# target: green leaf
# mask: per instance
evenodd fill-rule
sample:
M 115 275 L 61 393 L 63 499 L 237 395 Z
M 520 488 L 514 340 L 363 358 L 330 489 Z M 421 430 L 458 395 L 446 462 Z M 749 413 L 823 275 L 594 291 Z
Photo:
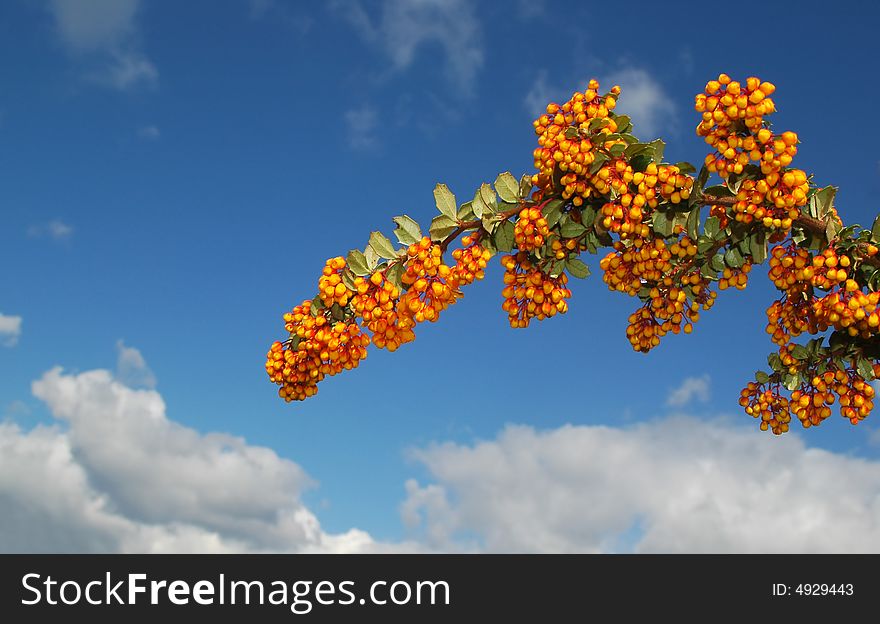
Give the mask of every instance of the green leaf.
M 626 147 L 627 146 L 621 143 L 617 143 L 613 145 L 608 150 L 613 157 L 618 158 L 624 154 Z
M 484 183 L 476 192 L 473 200 L 472 201 L 472 209 L 476 218 L 481 219 L 486 214 L 492 215 L 494 211 L 487 201 L 488 194 L 484 193 L 483 187 L 488 187 L 488 185 Z M 492 202 L 494 203 L 494 193 L 490 190 Z
M 376 253 L 381 258 L 392 259 L 397 257 L 397 252 L 389 239 L 380 232 L 376 231 L 371 233 L 369 240 L 369 245 Z
M 717 238 L 720 230 L 720 220 L 714 216 L 710 216 L 706 221 L 704 228 L 704 235 L 714 240 Z
M 652 148 L 649 144 L 641 143 L 635 143 L 628 146 L 624 152 L 627 157 L 630 158 L 649 152 L 653 152 Z
M 319 295 L 312 300 L 312 303 L 310 309 L 310 315 L 313 317 L 318 317 L 322 313 L 325 308 L 323 301 Z
M 827 186 L 816 192 L 810 199 L 810 211 L 812 217 L 823 219 L 828 214 L 833 206 L 834 197 L 837 189 L 832 186 Z
M 794 391 L 800 386 L 801 380 L 799 374 L 784 373 L 782 378 L 783 386 L 790 391 Z
M 699 236 L 697 242 L 697 247 L 698 253 L 703 254 L 707 253 L 715 244 L 713 240 L 705 236 Z
M 462 204 L 459 209 L 457 216 L 459 221 L 469 221 L 475 218 L 475 214 L 474 214 L 471 200 Z
M 341 279 L 346 288 L 352 291 L 356 291 L 356 287 L 354 283 L 355 275 L 351 268 L 347 265 L 343 270 L 341 274 Z
M 592 133 L 595 131 L 608 125 L 609 121 L 607 118 L 599 117 L 592 119 L 588 126 L 588 130 Z
M 831 215 L 826 216 L 826 238 L 829 243 L 833 240 L 840 234 L 842 230 L 840 222 Z
M 748 237 L 749 241 L 749 251 L 754 263 L 759 264 L 763 263 L 767 259 L 768 247 L 765 231 L 761 230 L 754 233 Z
M 565 138 L 570 139 L 576 139 L 579 135 L 579 129 L 572 127 L 567 127 L 564 133 Z
M 392 218 L 398 226 L 394 231 L 399 242 L 404 245 L 410 245 L 419 241 L 422 237 L 421 229 L 418 223 L 407 215 L 400 216 Z
M 403 262 L 396 262 L 387 269 L 385 273 L 386 280 L 390 282 L 402 292 L 404 288 L 402 282 L 402 276 L 404 269 Z
M 490 234 L 493 233 L 497 223 L 493 215 L 487 214 L 481 218 L 481 224 L 484 230 Z
M 433 241 L 440 241 L 444 239 L 458 227 L 458 223 L 453 219 L 445 215 L 437 215 L 432 221 L 429 232 L 430 236 Z
M 802 345 L 798 344 L 793 344 L 791 354 L 793 358 L 803 361 L 810 357 L 810 353 L 808 349 Z
M 787 370 L 787 367 L 783 366 L 779 355 L 775 352 L 768 355 L 768 364 L 774 372 L 782 372 L 783 370 Z
M 701 211 L 699 206 L 694 206 L 688 215 L 686 226 L 686 230 L 689 238 L 695 242 L 698 237 L 699 233 L 700 215 Z
M 550 228 L 554 227 L 558 222 L 561 216 L 561 211 L 566 202 L 561 199 L 555 199 L 548 202 L 543 206 L 542 213 Z
M 696 173 L 696 168 L 690 162 L 682 161 L 674 164 L 678 168 L 682 174 L 691 174 Z
M 581 214 L 581 222 L 586 228 L 590 228 L 593 226 L 597 213 L 596 208 L 592 205 L 588 204 L 582 209 Z
M 874 379 L 873 368 L 872 363 L 867 359 L 862 357 L 858 357 L 856 368 L 858 373 L 861 377 L 867 381 Z
M 703 189 L 703 194 L 709 196 L 721 198 L 731 197 L 736 196 L 724 185 L 715 185 Z
M 333 303 L 330 309 L 331 315 L 332 318 L 337 321 L 342 321 L 344 318 L 344 313 L 342 307 L 337 303 Z
M 704 165 L 700 170 L 694 185 L 698 185 L 699 189 L 703 189 L 710 176 L 710 171 Z
M 713 280 L 717 278 L 717 272 L 713 270 L 707 262 L 701 267 L 700 272 L 703 277 L 708 279 Z
M 521 178 L 519 184 L 519 197 L 524 198 L 528 197 L 533 187 L 532 180 L 532 176 L 529 174 L 524 174 Z
M 709 265 L 712 270 L 716 272 L 721 272 L 725 268 L 724 257 L 720 254 L 715 254 L 709 261 Z
M 511 203 L 517 203 L 519 199 L 519 184 L 514 176 L 509 172 L 503 172 L 496 177 L 495 184 L 495 189 L 502 200 Z
M 552 263 L 548 274 L 552 278 L 558 278 L 563 272 L 567 263 L 563 260 L 559 260 Z
M 766 372 L 762 371 L 757 371 L 755 374 L 755 378 L 757 382 L 761 384 L 765 384 L 769 382 L 769 376 Z
M 880 215 L 875 220 L 872 227 L 871 232 L 871 241 L 875 243 L 880 242 Z
M 735 247 L 731 247 L 724 253 L 724 261 L 727 266 L 734 269 L 741 268 L 744 264 L 744 259 L 739 249 Z
M 630 117 L 626 115 L 617 115 L 613 118 L 617 126 L 617 133 L 626 133 L 631 129 L 632 125 Z
M 497 200 L 496 193 L 488 183 L 484 183 L 480 185 L 479 193 L 481 198 L 491 213 L 496 212 L 497 204 Z
M 356 276 L 367 276 L 371 271 L 364 253 L 356 249 L 350 251 L 346 259 L 346 264 Z
M 654 162 L 658 164 L 662 162 L 665 149 L 665 142 L 660 139 L 656 139 L 648 144 L 652 147 L 654 158 Z
M 583 262 L 577 258 L 573 258 L 566 261 L 566 269 L 571 276 L 576 278 L 583 279 L 590 275 L 589 267 Z
M 374 271 L 378 264 L 380 259 L 378 253 L 369 245 L 367 245 L 364 254 L 367 264 L 367 266 L 370 272 Z
M 603 153 L 600 152 L 595 154 L 595 158 L 590 167 L 590 175 L 594 174 L 601 169 L 604 164 L 609 160 L 609 157 Z
M 582 235 L 588 229 L 579 223 L 569 219 L 564 222 L 560 228 L 559 233 L 564 238 L 576 238 Z
M 673 221 L 669 219 L 666 213 L 658 210 L 652 214 L 652 228 L 655 233 L 661 236 L 666 237 L 670 236 L 672 233 L 674 225 Z
M 441 214 L 445 215 L 455 221 L 457 214 L 457 204 L 453 194 L 445 184 L 437 184 L 433 192 L 437 209 L 439 210 Z
M 499 225 L 495 231 L 492 238 L 498 251 L 507 253 L 512 252 L 515 240 L 514 233 L 515 226 L 511 221 L 506 220 Z

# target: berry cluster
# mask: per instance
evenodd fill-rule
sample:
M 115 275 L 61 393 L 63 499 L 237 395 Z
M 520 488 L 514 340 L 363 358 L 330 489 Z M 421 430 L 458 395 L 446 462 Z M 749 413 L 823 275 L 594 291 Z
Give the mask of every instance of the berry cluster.
M 372 332 L 372 343 L 379 348 L 386 348 L 393 353 L 400 345 L 413 341 L 415 337 L 413 330 L 415 323 L 410 317 L 401 317 L 397 311 L 400 295 L 399 289 L 386 278 L 386 270 L 374 272 L 369 278 L 359 277 L 355 279 L 357 294 L 353 297 L 352 304 L 356 315 L 362 319 L 366 328 Z
M 749 382 L 746 387 L 742 390 L 739 403 L 744 408 L 746 413 L 756 418 L 760 418 L 760 428 L 763 432 L 769 430 L 778 435 L 788 431 L 791 418 L 788 400 L 781 393 L 777 383 L 772 386 L 753 382 Z
M 515 241 L 518 248 L 523 251 L 528 251 L 540 249 L 548 238 L 550 234 L 547 222 L 540 208 L 536 206 L 529 208 L 525 208 L 520 211 L 514 230 Z
M 463 248 L 454 250 L 452 256 L 456 263 L 452 268 L 451 280 L 459 285 L 468 285 L 477 280 L 482 280 L 485 276 L 485 269 L 492 253 L 480 245 L 478 236 L 469 235 L 462 238 Z
M 520 252 L 515 255 L 503 256 L 501 262 L 505 270 L 502 309 L 508 313 L 510 326 L 514 328 L 523 328 L 528 326 L 532 318 L 540 320 L 566 312 L 568 308 L 567 299 L 571 298 L 571 291 L 565 287 L 568 278 L 564 273 L 554 278 L 542 271 L 540 267 L 533 263 L 526 252 Z
M 585 92 L 577 92 L 562 106 L 552 103 L 547 106 L 546 113 L 533 122 L 539 145 L 533 152 L 535 168 L 539 171 L 532 178 L 532 184 L 538 188 L 537 198 L 554 195 L 554 176 L 557 171 L 561 174 L 562 199 L 571 199 L 574 206 L 579 206 L 600 188 L 608 188 L 612 183 L 612 170 L 617 173 L 617 165 L 605 165 L 594 175 L 590 171 L 598 153 L 610 150 L 612 146 L 624 142 L 620 139 L 605 141 L 603 137 L 617 132 L 618 126 L 611 113 L 615 107 L 621 89 L 615 85 L 605 96 L 598 93 L 599 83 L 591 79 Z
M 274 342 L 267 353 L 266 370 L 271 380 L 280 386 L 279 395 L 287 401 L 302 400 L 317 393 L 317 383 L 327 376 L 335 375 L 344 370 L 357 367 L 361 359 L 365 358 L 370 340 L 355 322 L 332 321 L 325 312 L 319 312 L 317 316 L 312 315 L 312 301 L 305 301 L 284 316 L 285 326 L 292 338 L 284 343 Z
M 651 282 L 656 283 L 662 280 L 664 276 L 672 272 L 672 253 L 662 238 L 650 239 L 636 238 L 628 245 L 620 240 L 613 245 L 615 251 L 608 254 L 600 262 L 600 268 L 604 271 L 603 280 L 612 291 L 619 291 L 631 296 L 636 296 L 644 284 Z
M 702 114 L 702 120 L 697 127 L 697 134 L 705 138 L 706 143 L 714 147 L 716 151 L 706 157 L 705 164 L 709 171 L 718 173 L 722 178 L 727 178 L 731 173 L 740 174 L 750 159 L 763 161 L 763 143 L 772 141 L 773 135 L 768 132 L 756 137 L 764 127 L 764 116 L 776 111 L 774 101 L 769 96 L 776 90 L 773 84 L 751 77 L 743 84 L 731 80 L 727 74 L 721 74 L 718 79 L 708 82 L 704 93 L 698 94 L 695 99 L 695 109 Z
M 345 259 L 340 256 L 327 260 L 321 276 L 319 279 L 318 290 L 322 301 L 326 307 L 330 307 L 335 303 L 342 307 L 346 306 L 350 298 L 353 293 L 345 285 L 342 281 L 342 272 L 346 265 Z
M 441 246 L 433 243 L 429 237 L 423 237 L 420 241 L 409 246 L 404 271 L 401 280 L 408 289 L 401 299 L 397 310 L 401 317 L 413 320 L 417 323 L 428 321 L 435 322 L 439 317 L 439 313 L 454 303 L 461 294 L 458 288 L 458 283 L 452 275 L 452 269 L 443 263 Z

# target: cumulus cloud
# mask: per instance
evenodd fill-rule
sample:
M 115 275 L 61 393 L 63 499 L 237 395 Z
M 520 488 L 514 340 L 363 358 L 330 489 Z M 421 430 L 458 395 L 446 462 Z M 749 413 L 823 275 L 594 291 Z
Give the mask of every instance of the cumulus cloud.
M 163 398 L 155 391 L 129 388 L 103 369 L 71 375 L 56 367 L 32 384 L 33 394 L 47 405 L 57 424 L 24 430 L 12 422 L 0 423 L 0 536 L 0 552 L 225 552 L 229 551 L 352 552 L 376 549 L 376 545 L 367 533 L 356 529 L 337 534 L 325 533 L 315 515 L 301 502 L 301 493 L 312 483 L 301 467 L 267 448 L 248 444 L 244 439 L 221 433 L 201 433 L 168 419 Z M 121 346 L 120 359 L 136 360 L 136 350 Z
M 116 379 L 130 388 L 154 388 L 156 384 L 156 378 L 138 349 L 126 346 L 123 341 L 119 340 L 116 345 L 117 351 Z
M 23 320 L 21 316 L 7 315 L 0 313 L 0 345 L 11 347 L 16 345 L 21 334 L 21 329 Z
M 351 147 L 358 150 L 368 149 L 376 146 L 378 141 L 375 132 L 378 120 L 376 110 L 368 105 L 365 105 L 359 108 L 346 111 L 344 117 L 348 133 L 348 140 Z
M 412 65 L 420 49 L 434 45 L 442 47 L 445 60 L 444 70 L 447 78 L 459 91 L 459 95 L 469 95 L 473 92 L 477 75 L 484 62 L 480 23 L 470 0 L 384 0 L 379 17 L 373 18 L 358 0 L 337 0 L 333 5 L 345 18 L 365 42 L 381 50 L 396 71 L 403 71 Z
M 707 374 L 700 377 L 689 377 L 684 380 L 681 385 L 671 391 L 667 399 L 667 405 L 674 407 L 682 407 L 695 400 L 703 403 L 708 402 L 710 395 L 709 385 L 711 380 Z
M 404 520 L 433 547 L 447 550 L 472 548 L 508 552 L 880 552 L 880 462 L 850 457 L 806 446 L 800 438 L 792 434 L 778 438 L 720 422 L 678 416 L 625 428 L 598 426 L 567 426 L 543 432 L 526 426 L 508 426 L 495 439 L 468 445 L 446 443 L 414 451 L 412 455 L 428 469 L 433 481 L 423 485 L 409 480 L 402 512 Z
M 607 72 L 597 77 L 603 90 L 616 84 L 621 86 L 621 94 L 616 112 L 629 115 L 632 119 L 636 136 L 645 140 L 651 140 L 663 132 L 675 131 L 677 124 L 676 107 L 670 96 L 666 92 L 662 84 L 653 78 L 649 72 L 642 68 L 628 66 L 615 71 Z M 560 103 L 568 99 L 576 89 L 586 89 L 589 77 L 565 86 L 556 85 L 549 82 L 546 70 L 541 70 L 537 75 L 524 100 L 525 107 L 532 116 L 540 116 L 548 103 L 554 101 Z
M 91 81 L 117 90 L 130 90 L 141 86 L 154 87 L 158 81 L 158 70 L 140 49 L 138 38 L 137 17 L 140 7 L 140 0 L 51 0 L 48 7 L 54 19 L 59 39 L 69 52 L 81 60 L 88 59 L 93 69 L 86 74 Z

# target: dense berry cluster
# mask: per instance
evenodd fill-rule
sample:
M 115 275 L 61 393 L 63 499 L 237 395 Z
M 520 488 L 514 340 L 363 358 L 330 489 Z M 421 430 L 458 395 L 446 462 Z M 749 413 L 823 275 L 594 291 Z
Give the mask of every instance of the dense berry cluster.
M 565 287 L 568 278 L 564 273 L 555 278 L 545 273 L 530 260 L 527 253 L 521 252 L 515 255 L 502 256 L 502 265 L 505 269 L 502 307 L 508 314 L 511 328 L 523 328 L 528 326 L 532 318 L 540 320 L 566 312 L 568 308 L 567 299 L 571 298 L 571 291 Z
M 760 419 L 760 430 L 765 431 L 770 430 L 777 435 L 788 431 L 791 418 L 788 399 L 782 396 L 777 384 L 773 387 L 751 382 L 742 390 L 739 404 L 744 407 L 747 414 Z
M 725 178 L 732 173 L 741 174 L 749 160 L 763 160 L 764 145 L 773 141 L 773 135 L 768 131 L 761 133 L 764 128 L 764 116 L 776 111 L 775 104 L 769 96 L 776 90 L 774 85 L 752 77 L 747 80 L 745 85 L 731 80 L 727 74 L 721 74 L 718 79 L 707 82 L 705 92 L 697 95 L 695 101 L 695 109 L 702 114 L 702 120 L 697 127 L 697 134 L 705 138 L 706 143 L 714 147 L 715 152 L 706 156 L 705 164 L 709 170 Z
M 342 272 L 346 265 L 345 259 L 340 256 L 327 260 L 321 276 L 319 282 L 318 288 L 320 297 L 325 306 L 330 307 L 335 303 L 341 306 L 346 306 L 353 292 L 346 287 L 342 280 Z
M 400 298 L 400 290 L 386 278 L 387 270 L 377 271 L 367 278 L 359 277 L 354 280 L 358 292 L 353 298 L 353 307 L 355 312 L 362 320 L 366 328 L 372 332 L 372 343 L 379 348 L 386 348 L 393 353 L 399 346 L 415 339 L 413 329 L 415 322 L 408 316 L 401 317 L 397 311 Z
M 461 286 L 470 284 L 477 280 L 482 280 L 485 276 L 485 269 L 491 256 L 491 252 L 479 244 L 479 239 L 475 236 L 464 236 L 462 240 L 463 248 L 454 250 L 452 256 L 456 263 L 452 268 L 451 280 Z
M 461 295 L 457 282 L 452 275 L 452 269 L 443 263 L 441 246 L 433 243 L 429 237 L 423 237 L 419 242 L 409 246 L 402 281 L 408 288 L 407 292 L 402 296 L 398 310 L 401 317 L 412 319 L 418 323 L 425 321 L 437 321 L 440 313 L 455 302 Z
M 541 248 L 549 237 L 550 234 L 547 222 L 540 208 L 536 206 L 529 208 L 525 208 L 520 211 L 519 216 L 514 229 L 514 234 L 517 247 L 523 251 L 531 251 Z
M 317 384 L 326 376 L 332 376 L 344 370 L 356 367 L 367 354 L 366 348 L 371 341 L 354 322 L 333 321 L 323 313 L 312 314 L 312 301 L 305 301 L 284 316 L 285 326 L 292 338 L 284 343 L 274 342 L 267 353 L 266 370 L 271 380 L 280 386 L 279 395 L 287 401 L 302 400 L 317 393 Z
M 610 150 L 613 145 L 624 142 L 619 138 L 606 141 L 602 137 L 618 132 L 617 122 L 610 115 L 615 106 L 621 89 L 615 85 L 605 96 L 598 93 L 599 83 L 591 79 L 585 92 L 577 92 L 561 106 L 552 102 L 547 106 L 546 113 L 533 122 L 539 145 L 534 152 L 534 163 L 538 172 L 532 178 L 532 184 L 538 188 L 538 198 L 555 194 L 554 176 L 557 171 L 561 174 L 560 182 L 562 199 L 571 199 L 574 206 L 579 206 L 593 195 L 595 190 L 609 188 L 623 173 L 617 169 L 617 164 L 605 165 L 594 174 L 590 171 L 598 153 Z M 627 165 L 623 163 L 624 171 Z
M 600 268 L 604 271 L 603 280 L 611 290 L 622 292 L 631 296 L 636 296 L 644 284 L 650 282 L 657 282 L 672 271 L 672 253 L 662 238 L 650 239 L 636 238 L 630 246 L 619 240 L 614 245 L 615 251 L 608 254 L 600 262 Z

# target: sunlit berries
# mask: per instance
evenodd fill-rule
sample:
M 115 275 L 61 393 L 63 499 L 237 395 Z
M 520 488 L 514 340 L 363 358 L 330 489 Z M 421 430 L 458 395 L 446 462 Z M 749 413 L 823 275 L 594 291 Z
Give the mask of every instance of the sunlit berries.
M 514 328 L 526 328 L 534 317 L 540 320 L 566 312 L 568 308 L 567 299 L 571 298 L 571 291 L 565 287 L 568 278 L 564 273 L 556 277 L 552 277 L 533 264 L 526 253 L 522 252 L 502 257 L 502 265 L 505 269 L 502 309 L 508 313 L 510 326 Z

